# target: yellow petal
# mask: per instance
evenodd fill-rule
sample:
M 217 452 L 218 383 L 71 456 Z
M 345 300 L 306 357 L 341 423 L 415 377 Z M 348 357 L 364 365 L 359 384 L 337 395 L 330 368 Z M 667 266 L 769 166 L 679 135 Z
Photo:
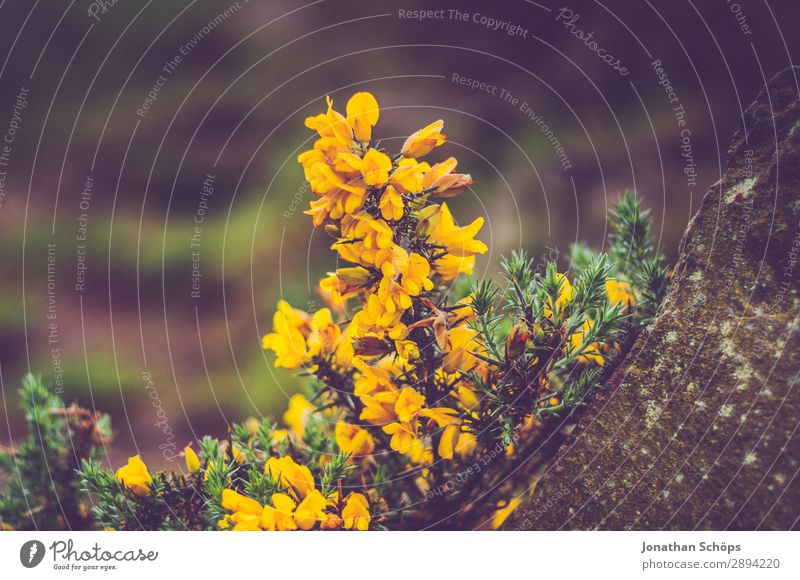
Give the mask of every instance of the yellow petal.
M 370 92 L 360 92 L 353 95 L 348 102 L 346 106 L 347 120 L 357 140 L 366 143 L 370 141 L 372 128 L 378 122 L 379 116 L 379 107 L 376 99 Z
M 187 446 L 184 450 L 186 461 L 187 468 L 190 473 L 192 473 L 200 469 L 201 465 L 200 459 L 191 447 L 192 446 Z
M 460 426 L 454 423 L 446 426 L 442 434 L 438 448 L 439 456 L 445 459 L 453 459 L 453 452 L 457 445 L 460 433 Z

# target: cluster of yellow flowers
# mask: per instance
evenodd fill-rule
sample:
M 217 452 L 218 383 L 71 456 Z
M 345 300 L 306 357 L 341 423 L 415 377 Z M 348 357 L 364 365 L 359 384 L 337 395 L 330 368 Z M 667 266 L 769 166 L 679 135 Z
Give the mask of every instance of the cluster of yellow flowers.
M 294 394 L 283 417 L 287 429 L 277 429 L 253 419 L 233 429 L 227 443 L 202 442 L 205 465 L 189 445 L 184 451 L 189 473 L 202 470 L 202 483 L 213 507 L 204 523 L 232 530 L 368 530 L 390 522 L 401 527 L 427 525 L 426 513 L 413 507 L 415 492 L 439 498 L 470 461 L 494 459 L 507 466 L 527 458 L 545 417 L 579 404 L 609 362 L 609 354 L 622 338 L 622 325 L 632 313 L 642 289 L 607 275 L 621 269 L 604 255 L 594 256 L 578 269 L 574 284 L 550 262 L 544 277 L 534 273 L 532 263 L 522 251 L 502 263 L 510 287 L 499 301 L 500 288 L 492 282 L 473 285 L 471 294 L 457 301 L 449 298 L 450 286 L 459 275 L 473 273 L 475 257 L 488 249 L 476 236 L 484 223 L 482 217 L 460 228 L 443 198 L 455 196 L 473 183 L 470 175 L 455 173 L 455 158 L 431 164 L 421 159 L 446 142 L 441 119 L 408 136 L 397 155 L 389 155 L 371 134 L 381 114 L 374 96 L 360 91 L 349 100 L 343 116 L 328 98 L 326 112 L 306 119 L 306 126 L 318 133 L 312 149 L 298 156 L 315 197 L 306 213 L 335 240 L 331 247 L 347 265 L 327 274 L 318 287 L 328 306 L 310 313 L 278 301 L 271 332 L 262 337 L 263 348 L 275 352 L 275 366 L 303 370 L 316 378 L 313 398 Z M 431 506 L 431 518 L 465 517 L 499 526 L 521 500 L 501 468 L 493 474 L 480 472 L 456 497 Z M 116 479 L 138 496 L 147 497 L 156 486 L 138 455 L 117 471 Z M 619 205 L 618 229 L 645 224 L 634 200 L 627 198 Z M 506 497 L 479 505 L 477 492 L 483 484 Z
M 222 493 L 221 505 L 228 513 L 217 523 L 223 530 L 368 529 L 372 519 L 368 494 L 318 491 L 311 468 L 297 463 L 285 450 L 301 444 L 312 413 L 324 418 L 323 426 L 352 467 L 375 466 L 374 451 L 381 445 L 403 455 L 409 464 L 421 467 L 415 484 L 423 491 L 428 485 L 424 475 L 435 461 L 469 457 L 479 445 L 472 426 L 481 422 L 479 410 L 484 394 L 474 381 L 485 381 L 496 370 L 475 327 L 472 294 L 451 307 L 444 306 L 445 283 L 474 270 L 475 256 L 488 250 L 484 244 L 474 238 L 484 222 L 480 217 L 465 227 L 458 227 L 446 203 L 433 203 L 432 198 L 453 196 L 472 183 L 469 175 L 455 174 L 455 158 L 431 165 L 417 160 L 445 142 L 440 120 L 411 135 L 394 158 L 372 146 L 372 130 L 380 115 L 377 103 L 370 93 L 358 93 L 348 101 L 346 117 L 335 111 L 329 99 L 327 112 L 305 120 L 319 135 L 312 149 L 298 156 L 316 198 L 307 213 L 337 239 L 331 248 L 353 266 L 340 268 L 321 281 L 319 289 L 330 305 L 311 314 L 280 300 L 273 318 L 273 331 L 263 337 L 263 347 L 276 353 L 275 366 L 309 371 L 329 387 L 358 401 L 345 408 L 331 391 L 320 393 L 320 408 L 301 395 L 294 395 L 283 418 L 288 430 L 271 430 L 272 443 L 289 440 L 280 457 L 268 456 L 262 468 L 279 490 L 264 504 L 227 487 Z M 571 349 L 579 363 L 604 365 L 609 344 L 585 343 L 595 323 L 589 317 L 563 341 L 562 352 Z M 547 324 L 556 329 L 565 327 L 576 291 L 567 276 L 558 273 L 558 297 L 543 306 Z M 117 472 L 117 479 L 138 495 L 149 495 L 151 478 L 137 456 Z M 541 327 L 520 322 L 506 336 L 506 358 L 524 352 Z M 631 287 L 623 281 L 607 280 L 604 287 L 610 304 L 632 307 L 635 301 Z M 558 406 L 546 373 L 540 377 L 539 406 Z M 201 461 L 189 446 L 185 451 L 189 472 L 200 470 Z M 533 408 L 522 417 L 521 431 L 538 426 Z M 511 502 L 495 514 L 499 523 L 517 503 Z M 323 453 L 312 467 L 323 469 L 331 457 Z M 232 456 L 238 463 L 246 460 L 234 446 Z M 349 321 L 344 319 L 354 299 L 356 303 Z M 433 391 L 421 392 L 423 383 Z
M 421 435 L 421 420 L 441 430 L 437 451 L 440 458 L 452 459 L 453 453 L 468 454 L 475 446 L 474 436 L 463 428 L 461 418 L 479 403 L 475 387 L 462 379 L 468 371 L 485 372 L 485 363 L 472 355 L 482 351 L 474 330 L 467 325 L 472 316 L 468 298 L 459 308 L 444 312 L 423 297 L 439 283 L 473 271 L 476 255 L 487 251 L 486 245 L 475 238 L 484 221 L 479 217 L 466 227 L 458 227 L 446 203 L 431 203 L 431 198 L 454 196 L 473 182 L 469 175 L 453 173 L 458 162 L 453 158 L 432 165 L 418 160 L 445 142 L 441 119 L 408 136 L 399 154 L 393 157 L 372 146 L 372 131 L 380 116 L 377 100 L 369 93 L 361 92 L 349 99 L 344 116 L 335 110 L 329 98 L 327 112 L 306 119 L 306 126 L 319 134 L 313 148 L 298 157 L 316 198 L 308 211 L 317 226 L 323 226 L 338 239 L 331 248 L 354 266 L 338 269 L 320 282 L 321 289 L 332 307 L 309 314 L 280 301 L 273 320 L 273 332 L 263 337 L 263 347 L 276 352 L 276 366 L 294 369 L 303 366 L 314 373 L 320 357 L 339 369 L 356 369 L 353 392 L 363 405 L 358 419 L 381 428 L 390 438 L 391 448 L 407 455 L 415 463 L 431 463 L 433 450 Z M 425 395 L 403 380 L 427 345 L 413 340 L 412 330 L 431 327 L 442 355 L 435 381 L 455 385 L 444 405 L 428 406 Z M 374 437 L 360 427 L 339 421 L 335 436 L 342 451 L 358 455 L 368 455 L 375 447 Z M 331 309 L 340 312 L 350 299 L 358 297 L 360 305 L 344 329 L 334 321 Z M 607 282 L 611 301 L 632 303 L 633 295 L 625 282 Z M 604 364 L 598 344 L 585 349 L 580 360 Z M 559 308 L 572 299 L 572 285 L 562 274 L 563 282 Z M 571 346 L 578 349 L 592 322 L 570 337 Z
M 264 505 L 231 489 L 225 489 L 222 493 L 222 507 L 232 512 L 219 521 L 219 528 L 224 529 L 231 527 L 235 531 L 247 531 L 264 530 L 271 531 L 310 530 L 319 524 L 319 529 L 326 530 L 346 529 L 367 530 L 371 519 L 368 500 L 362 493 L 350 493 L 341 507 L 338 492 L 333 492 L 327 497 L 316 489 L 313 476 L 309 468 L 298 464 L 288 455 L 281 458 L 270 457 L 264 468 L 265 472 L 287 489 L 287 493 L 272 493 L 270 500 L 271 505 Z
M 264 505 L 231 489 L 224 489 L 222 493 L 221 506 L 232 513 L 218 521 L 219 528 L 240 531 L 266 530 L 271 531 L 310 530 L 319 524 L 319 529 L 326 530 L 346 529 L 367 530 L 371 520 L 368 497 L 360 493 L 350 493 L 342 505 L 337 491 L 324 496 L 316 487 L 313 475 L 308 467 L 296 463 L 289 455 L 280 458 L 274 457 L 267 459 L 264 470 L 277 485 L 286 489 L 286 493 L 273 493 L 270 499 L 271 505 Z M 128 458 L 128 463 L 116 471 L 116 480 L 141 498 L 151 495 L 152 477 L 139 455 Z M 201 469 L 200 459 L 191 447 L 187 446 L 184 451 L 188 471 L 192 473 Z M 214 469 L 211 463 L 207 469 Z
M 464 227 L 458 227 L 446 203 L 430 203 L 430 199 L 454 196 L 472 183 L 470 175 L 454 173 L 457 163 L 454 157 L 433 165 L 418 160 L 445 142 L 441 119 L 408 136 L 398 155 L 392 157 L 372 146 L 372 130 L 380 116 L 377 100 L 368 92 L 355 94 L 346 105 L 346 116 L 335 111 L 329 98 L 327 112 L 307 119 L 305 125 L 319 134 L 312 149 L 301 154 L 298 159 L 316 196 L 308 213 L 338 239 L 331 248 L 354 266 L 338 269 L 320 282 L 321 289 L 335 311 L 340 311 L 349 299 L 358 297 L 361 305 L 344 331 L 334 320 L 330 308 L 324 308 L 311 315 L 280 301 L 273 320 L 273 332 L 264 336 L 263 347 L 276 352 L 276 366 L 288 368 L 313 367 L 316 356 L 326 357 L 336 367 L 357 369 L 353 392 L 362 402 L 361 420 L 380 427 L 390 438 L 391 447 L 408 455 L 414 462 L 430 462 L 432 455 L 419 436 L 421 418 L 445 430 L 439 446 L 441 456 L 450 457 L 462 436 L 458 451 L 467 452 L 473 445 L 472 437 L 458 428 L 459 407 L 427 407 L 425 396 L 400 380 L 427 345 L 417 343 L 409 336 L 416 327 L 434 326 L 444 357 L 441 380 L 470 369 L 479 361 L 465 353 L 479 348 L 474 339 L 475 332 L 467 328 L 469 306 L 450 313 L 439 312 L 424 319 L 408 314 L 422 294 L 433 289 L 436 281 L 446 282 L 473 271 L 476 255 L 488 250 L 484 243 L 474 238 L 484 223 L 481 217 Z M 339 421 L 335 437 L 342 451 L 363 456 L 374 450 L 374 438 L 362 428 Z M 471 399 L 463 387 L 457 401 Z
M 233 531 L 255 531 L 259 530 L 274 531 L 311 530 L 319 523 L 319 530 L 335 530 L 340 528 L 367 531 L 371 518 L 367 501 L 363 494 L 351 493 L 341 511 L 341 517 L 332 512 L 326 514 L 325 510 L 336 507 L 337 500 L 326 500 L 319 491 L 313 490 L 298 504 L 292 496 L 284 493 L 272 494 L 271 505 L 264 505 L 231 489 L 224 489 L 222 503 L 224 508 L 233 512 L 219 523 L 221 529 L 228 529 L 233 523 Z

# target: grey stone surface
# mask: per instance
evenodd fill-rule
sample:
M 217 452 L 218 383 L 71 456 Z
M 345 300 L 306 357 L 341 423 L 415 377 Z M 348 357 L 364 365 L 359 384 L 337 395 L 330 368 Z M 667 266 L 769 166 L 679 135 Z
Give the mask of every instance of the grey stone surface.
M 800 376 L 800 337 L 798 329 L 800 262 L 800 68 L 786 69 L 771 80 L 747 110 L 730 147 L 723 179 L 709 189 L 685 234 L 670 291 L 655 322 L 640 335 L 629 354 L 579 420 L 576 428 L 556 455 L 531 498 L 510 516 L 505 529 L 797 529 L 800 512 Z

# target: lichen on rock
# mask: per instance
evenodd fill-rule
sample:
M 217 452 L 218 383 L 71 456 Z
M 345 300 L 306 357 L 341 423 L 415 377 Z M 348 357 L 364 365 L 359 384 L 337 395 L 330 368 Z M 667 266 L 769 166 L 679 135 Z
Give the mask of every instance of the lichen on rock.
M 727 169 L 722 179 L 708 190 L 684 237 L 669 293 L 655 321 L 639 336 L 630 353 L 589 406 L 537 485 L 534 493 L 506 522 L 506 529 L 788 529 L 798 526 L 796 508 L 800 500 L 800 448 L 797 429 L 800 416 L 800 337 L 798 333 L 800 256 L 800 68 L 789 68 L 775 76 L 746 111 L 728 152 Z

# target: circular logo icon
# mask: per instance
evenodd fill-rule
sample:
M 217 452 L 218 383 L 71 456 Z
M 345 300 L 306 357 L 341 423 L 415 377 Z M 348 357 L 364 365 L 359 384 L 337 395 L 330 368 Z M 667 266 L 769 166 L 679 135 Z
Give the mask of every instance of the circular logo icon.
M 45 555 L 45 545 L 41 542 L 37 540 L 30 540 L 23 544 L 20 550 L 20 560 L 23 566 L 27 568 L 33 568 L 40 564 Z

